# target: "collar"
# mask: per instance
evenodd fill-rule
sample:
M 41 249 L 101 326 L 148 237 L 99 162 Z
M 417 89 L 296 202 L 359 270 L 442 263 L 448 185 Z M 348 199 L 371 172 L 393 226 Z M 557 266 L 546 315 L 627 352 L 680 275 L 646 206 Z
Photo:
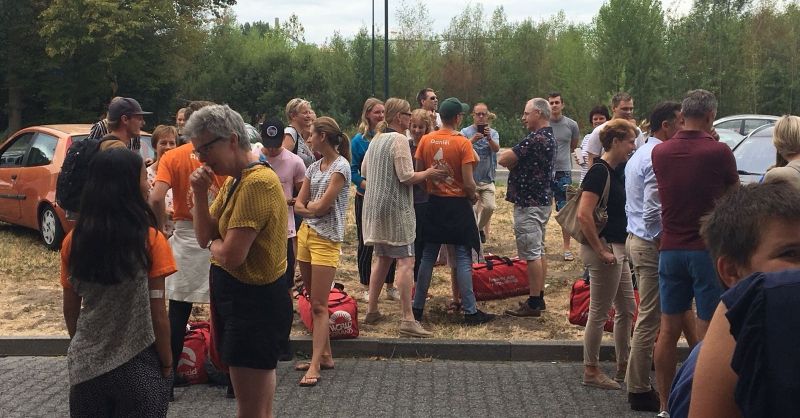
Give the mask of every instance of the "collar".
M 657 145 L 663 142 L 663 141 L 658 138 L 654 137 L 655 136 L 651 136 L 647 138 L 646 143 L 649 144 L 653 143 L 651 144 Z

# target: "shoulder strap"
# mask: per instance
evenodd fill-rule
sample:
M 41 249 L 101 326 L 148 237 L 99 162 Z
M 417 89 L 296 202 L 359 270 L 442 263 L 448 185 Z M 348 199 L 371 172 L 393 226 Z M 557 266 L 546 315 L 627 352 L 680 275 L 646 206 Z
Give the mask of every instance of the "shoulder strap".
M 610 171 L 604 164 L 600 163 L 599 164 L 603 165 L 607 172 L 607 178 L 603 193 L 603 195 L 600 202 L 600 207 L 604 209 L 607 207 L 608 199 L 609 198 L 610 186 L 611 175 Z

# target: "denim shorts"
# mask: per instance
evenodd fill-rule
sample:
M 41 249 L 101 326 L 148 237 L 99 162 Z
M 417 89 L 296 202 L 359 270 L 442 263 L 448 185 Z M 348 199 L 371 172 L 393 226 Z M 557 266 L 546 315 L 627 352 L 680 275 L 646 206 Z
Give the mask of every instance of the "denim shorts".
M 681 314 L 691 308 L 692 297 L 695 298 L 698 319 L 710 321 L 719 302 L 722 291 L 712 259 L 708 251 L 704 250 L 667 250 L 660 252 L 659 267 L 659 288 L 662 313 L 670 315 Z
M 556 171 L 553 181 L 551 182 L 551 186 L 556 204 L 556 211 L 559 211 L 566 205 L 567 199 L 566 191 L 568 186 L 572 184 L 571 173 L 570 171 Z

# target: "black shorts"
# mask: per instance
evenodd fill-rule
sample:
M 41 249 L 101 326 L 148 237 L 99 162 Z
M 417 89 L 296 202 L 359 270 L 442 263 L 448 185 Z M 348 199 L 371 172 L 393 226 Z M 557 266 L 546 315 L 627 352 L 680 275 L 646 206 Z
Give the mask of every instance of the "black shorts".
M 224 363 L 228 366 L 270 370 L 275 369 L 281 352 L 281 347 L 287 344 L 291 328 L 292 304 L 285 281 L 280 278 L 269 285 L 254 285 L 241 282 L 220 267 L 212 264 L 210 269 L 211 305 L 215 331 L 215 343 Z

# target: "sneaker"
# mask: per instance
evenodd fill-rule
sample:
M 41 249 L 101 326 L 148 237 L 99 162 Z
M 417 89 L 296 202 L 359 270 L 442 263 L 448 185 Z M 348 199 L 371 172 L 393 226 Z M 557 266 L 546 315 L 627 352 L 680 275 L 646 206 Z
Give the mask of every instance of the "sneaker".
M 413 315 L 416 321 L 418 322 L 422 322 L 423 314 L 424 310 L 422 309 L 416 308 L 412 308 Z
M 537 308 L 541 311 L 545 311 L 546 309 L 546 303 L 542 295 L 537 299 L 536 300 L 538 305 Z
M 368 290 L 364 290 L 362 298 L 363 302 L 368 303 L 369 303 L 369 292 Z
M 504 312 L 507 315 L 518 317 L 541 317 L 541 309 L 532 309 L 526 301 L 524 302 L 518 302 L 519 305 L 517 309 L 509 309 Z
M 486 323 L 491 321 L 495 319 L 496 315 L 488 313 L 483 312 L 478 310 L 473 314 L 464 314 L 464 323 L 467 325 L 476 325 Z
M 666 411 L 660 411 L 656 416 L 656 418 L 670 418 L 670 414 Z
M 400 296 L 399 291 L 396 287 L 389 287 L 387 288 L 386 289 L 386 298 L 389 300 L 396 301 L 400 300 Z
M 564 261 L 574 261 L 574 254 L 570 251 L 566 251 L 563 253 L 563 257 Z
M 486 242 L 486 236 L 484 231 L 481 230 L 479 231 L 480 241 L 483 244 L 487 243 Z
M 628 393 L 628 401 L 632 410 L 637 411 L 660 412 L 660 399 L 658 394 L 653 388 L 650 391 L 641 393 Z
M 433 336 L 433 333 L 424 329 L 418 321 L 409 321 L 403 320 L 400 324 L 399 331 L 402 336 L 414 337 L 423 338 L 429 338 Z
M 372 313 L 367 313 L 363 322 L 368 325 L 372 325 L 376 324 L 385 318 L 380 312 L 370 312 Z

